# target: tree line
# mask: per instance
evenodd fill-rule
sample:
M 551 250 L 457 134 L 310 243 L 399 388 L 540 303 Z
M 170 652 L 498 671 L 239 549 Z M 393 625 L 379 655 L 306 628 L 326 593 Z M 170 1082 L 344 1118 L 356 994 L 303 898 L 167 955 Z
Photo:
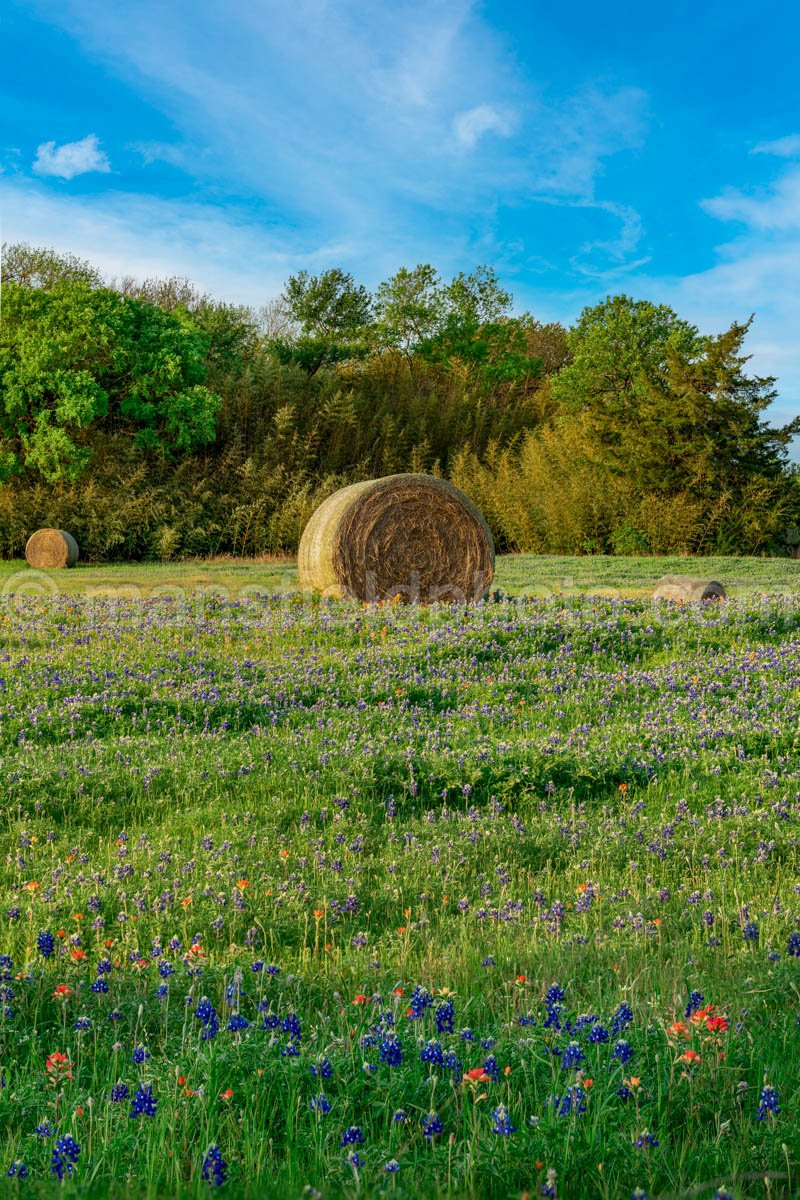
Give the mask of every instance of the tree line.
M 786 453 L 800 420 L 776 430 L 765 419 L 776 381 L 748 374 L 744 343 L 751 321 L 738 322 L 719 334 L 704 334 L 669 308 L 619 294 L 584 310 L 571 328 L 513 313 L 513 299 L 489 266 L 445 280 L 428 264 L 402 269 L 371 292 L 341 269 L 291 275 L 281 296 L 259 310 L 218 302 L 181 278 L 106 281 L 90 263 L 49 249 L 4 246 L 0 335 L 0 556 L 19 557 L 31 531 L 45 524 L 71 529 L 88 559 L 172 559 L 195 555 L 292 553 L 311 511 L 334 489 L 359 479 L 411 470 L 443 474 L 465 490 L 485 513 L 500 549 L 547 553 L 786 553 L 800 520 L 800 480 Z

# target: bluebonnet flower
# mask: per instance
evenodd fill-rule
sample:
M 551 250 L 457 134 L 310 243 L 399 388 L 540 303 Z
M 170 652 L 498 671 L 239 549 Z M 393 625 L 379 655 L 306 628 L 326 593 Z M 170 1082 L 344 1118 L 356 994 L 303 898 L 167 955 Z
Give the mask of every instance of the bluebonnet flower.
M 111 1102 L 118 1103 L 128 1099 L 130 1094 L 128 1086 L 123 1082 L 119 1082 L 112 1087 L 110 1095 Z
M 251 972 L 256 973 L 260 973 L 264 970 L 265 966 L 264 962 L 260 960 L 256 960 L 251 963 Z
M 362 1144 L 365 1140 L 362 1129 L 358 1126 L 353 1125 L 343 1132 L 341 1136 L 340 1144 L 343 1148 L 349 1145 Z
M 563 1094 L 552 1097 L 552 1104 L 557 1115 L 563 1117 L 573 1114 L 580 1116 L 584 1115 L 586 1111 L 585 1095 L 583 1089 L 577 1085 L 573 1085 L 565 1090 Z
M 618 1040 L 614 1046 L 611 1057 L 618 1059 L 623 1066 L 627 1064 L 632 1058 L 634 1053 L 632 1048 L 628 1042 L 624 1040 Z
M 462 1041 L 469 1042 L 473 1042 L 476 1040 L 473 1032 L 471 1028 L 465 1026 L 460 1032 L 460 1037 Z
M 144 1115 L 153 1118 L 156 1114 L 158 1100 L 152 1096 L 152 1085 L 140 1085 L 133 1097 L 131 1103 L 131 1110 L 129 1114 L 129 1119 L 134 1119 Z
M 71 1136 L 68 1134 L 58 1139 L 53 1150 L 51 1160 L 51 1173 L 61 1180 L 66 1176 L 71 1179 L 74 1165 L 77 1161 L 80 1154 L 80 1147 Z
M 86 1016 L 82 1016 L 77 1019 L 74 1026 L 74 1029 L 79 1032 L 86 1032 L 91 1030 L 92 1023 L 90 1018 Z
M 40 954 L 45 958 L 49 958 L 54 954 L 55 948 L 55 940 L 50 930 L 44 930 L 39 933 L 37 937 L 37 948 Z
M 384 1166 L 384 1171 L 390 1174 L 396 1174 L 400 1169 L 400 1163 L 395 1159 L 390 1159 Z
M 800 931 L 794 931 L 789 934 L 787 949 L 787 953 L 791 956 L 800 957 Z
M 442 1047 L 439 1041 L 435 1039 L 431 1039 L 421 1048 L 420 1058 L 423 1063 L 442 1066 L 444 1061 Z
M 28 1167 L 24 1162 L 14 1161 L 6 1172 L 8 1177 L 22 1179 L 28 1178 Z
M 433 999 L 428 989 L 417 984 L 413 990 L 409 1000 L 409 1019 L 418 1019 L 424 1016 L 425 1011 L 433 1005 Z
M 454 1030 L 454 1024 L 455 1006 L 451 997 L 437 1007 L 434 1013 L 437 1033 L 452 1033 Z
M 611 1022 L 611 1031 L 614 1036 L 625 1030 L 633 1021 L 633 1013 L 629 1005 L 623 1000 L 612 1015 Z
M 55 1129 L 46 1121 L 36 1127 L 34 1133 L 41 1139 L 43 1139 L 51 1136 L 55 1133 Z
M 484 968 L 492 967 L 496 965 L 494 957 L 490 956 L 486 956 L 480 965 Z
M 230 1032 L 238 1032 L 248 1028 L 249 1026 L 249 1022 L 244 1016 L 237 1012 L 231 1015 L 227 1024 L 227 1030 Z
M 436 1136 L 443 1132 L 443 1126 L 436 1112 L 430 1112 L 420 1123 L 424 1135 L 426 1140 L 430 1141 Z
M 495 1039 L 492 1037 L 489 1037 L 481 1039 L 480 1044 L 482 1048 L 487 1051 L 490 1051 L 493 1047 L 495 1043 Z
M 659 1143 L 657 1139 L 648 1131 L 644 1131 L 633 1143 L 635 1149 L 645 1149 L 658 1147 Z
M 779 1097 L 775 1088 L 769 1085 L 764 1085 L 760 1094 L 760 1100 L 758 1110 L 756 1116 L 757 1120 L 761 1121 L 765 1119 L 769 1113 L 778 1114 L 782 1111 L 779 1106 Z
M 586 1057 L 577 1041 L 571 1041 L 563 1051 L 561 1057 L 561 1067 L 564 1071 L 578 1066 L 581 1062 L 585 1061 Z
M 280 1053 L 282 1057 L 300 1057 L 300 1049 L 296 1042 L 290 1040 L 286 1045 L 282 1047 Z
M 501 1104 L 491 1113 L 493 1121 L 493 1132 L 498 1135 L 504 1136 L 508 1136 L 517 1129 L 511 1122 L 509 1111 L 505 1105 Z
M 330 1113 L 332 1106 L 324 1093 L 320 1093 L 315 1096 L 312 1096 L 309 1101 L 309 1106 L 311 1111 L 323 1115 Z
M 91 985 L 91 991 L 96 994 L 107 994 L 109 991 L 109 984 L 104 978 L 98 977 Z
M 359 1169 L 364 1166 L 364 1161 L 357 1152 L 352 1152 L 348 1155 L 347 1160 L 348 1164 L 355 1170 Z
M 220 1187 L 227 1181 L 227 1165 L 217 1144 L 213 1144 L 209 1148 L 203 1160 L 202 1169 L 202 1179 L 213 1187 Z
M 292 1012 L 282 1022 L 281 1027 L 284 1033 L 288 1033 L 293 1040 L 301 1040 L 302 1032 L 301 1023 L 296 1013 Z
M 158 971 L 160 976 L 165 979 L 175 973 L 175 968 L 167 961 L 165 960 L 159 963 Z
M 312 1076 L 322 1078 L 330 1078 L 333 1074 L 333 1067 L 327 1057 L 322 1057 L 314 1063 L 310 1064 L 310 1071 Z
M 689 1018 L 699 1009 L 701 1008 L 704 1002 L 704 995 L 698 990 L 691 990 L 685 1010 L 685 1016 Z
M 134 1064 L 139 1065 L 151 1057 L 149 1050 L 143 1045 L 139 1045 L 134 1048 L 132 1058 Z
M 484 1060 L 483 1067 L 484 1072 L 494 1081 L 498 1080 L 500 1073 L 500 1068 L 496 1056 L 490 1055 Z
M 394 1112 L 393 1118 L 393 1122 L 399 1124 L 404 1122 L 408 1118 L 406 1113 L 404 1109 L 399 1109 Z
M 742 935 L 744 941 L 758 942 L 759 938 L 759 928 L 757 923 L 753 921 L 747 921 L 742 927 Z
M 206 996 L 200 998 L 195 1009 L 195 1016 L 203 1025 L 203 1031 L 201 1035 L 201 1040 L 209 1040 L 214 1038 L 219 1030 L 219 1019 L 215 1008 Z
M 448 1051 L 444 1057 L 444 1066 L 460 1078 L 463 1072 L 463 1065 L 461 1061 L 453 1051 Z
M 588 1041 L 592 1044 L 600 1044 L 608 1042 L 609 1038 L 609 1032 L 602 1024 L 596 1023 L 591 1028 L 588 1035 Z
M 380 1042 L 380 1061 L 391 1067 L 399 1066 L 402 1062 L 402 1043 L 396 1034 L 390 1034 Z
M 545 997 L 545 1003 L 549 1006 L 557 1004 L 565 1000 L 565 993 L 562 987 L 558 984 L 554 984 L 549 987 Z

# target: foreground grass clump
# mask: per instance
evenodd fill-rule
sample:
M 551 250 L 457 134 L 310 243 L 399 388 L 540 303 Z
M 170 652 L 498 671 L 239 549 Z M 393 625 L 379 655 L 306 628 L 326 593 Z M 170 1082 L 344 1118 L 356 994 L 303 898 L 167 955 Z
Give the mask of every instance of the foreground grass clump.
M 756 597 L 702 607 L 578 599 L 496 603 L 472 610 L 322 607 L 291 601 L 70 598 L 8 599 L 0 616 L 0 739 L 4 795 L 0 829 L 0 1162 L 7 1187 L 31 1194 L 204 1195 L 218 1186 L 240 1196 L 362 1195 L 593 1196 L 765 1195 L 794 1195 L 800 1176 L 798 1041 L 800 1034 L 800 872 L 800 600 Z

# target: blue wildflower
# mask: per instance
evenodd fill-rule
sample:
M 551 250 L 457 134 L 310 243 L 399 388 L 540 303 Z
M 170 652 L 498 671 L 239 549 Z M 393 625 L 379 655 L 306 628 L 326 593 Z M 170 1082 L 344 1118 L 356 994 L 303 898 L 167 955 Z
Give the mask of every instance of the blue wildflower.
M 426 1140 L 430 1141 L 436 1136 L 443 1132 L 443 1126 L 436 1112 L 431 1112 L 419 1122 Z
M 633 1143 L 635 1149 L 646 1149 L 658 1147 L 659 1143 L 657 1139 L 648 1131 L 644 1131 Z
M 390 1174 L 396 1174 L 400 1169 L 400 1163 L 395 1159 L 390 1159 L 384 1166 L 384 1171 Z
M 629 1005 L 623 1000 L 612 1015 L 611 1022 L 611 1031 L 614 1036 L 625 1030 L 633 1021 L 633 1013 Z
M 111 1102 L 118 1103 L 128 1099 L 130 1094 L 128 1086 L 123 1081 L 114 1085 L 111 1090 L 110 1096 Z
M 571 1041 L 563 1051 L 561 1057 L 561 1067 L 564 1071 L 578 1066 L 581 1062 L 585 1061 L 586 1057 L 577 1041 Z
M 152 1085 L 140 1085 L 133 1097 L 131 1103 L 131 1110 L 129 1114 L 129 1119 L 134 1119 L 144 1115 L 153 1118 L 156 1114 L 158 1100 L 152 1096 Z
M 51 957 L 55 951 L 55 940 L 50 930 L 44 930 L 39 933 L 37 937 L 37 948 L 40 954 L 45 958 Z
M 217 1144 L 213 1144 L 208 1149 L 202 1163 L 202 1179 L 211 1186 L 220 1187 L 227 1181 L 227 1165 Z
M 341 1136 L 340 1144 L 343 1148 L 349 1145 L 364 1144 L 365 1138 L 362 1129 L 358 1126 L 353 1125 L 343 1132 Z
M 312 1096 L 309 1101 L 309 1106 L 311 1111 L 323 1115 L 330 1113 L 332 1106 L 324 1093 L 320 1093 L 315 1096 Z
M 505 1105 L 499 1104 L 495 1110 L 491 1114 L 493 1121 L 493 1132 L 497 1135 L 508 1136 L 517 1129 L 511 1122 L 509 1111 Z
M 134 1048 L 132 1056 L 133 1064 L 140 1065 L 151 1057 L 149 1050 L 143 1045 L 139 1045 Z
M 9 1178 L 27 1179 L 29 1173 L 27 1165 L 23 1162 L 15 1161 L 10 1166 L 6 1173 Z
M 444 1061 L 442 1047 L 439 1041 L 435 1039 L 431 1039 L 421 1048 L 420 1058 L 423 1063 L 442 1066 Z
M 625 1065 L 633 1058 L 634 1052 L 632 1048 L 628 1042 L 624 1040 L 618 1040 L 614 1046 L 611 1057 L 619 1060 L 621 1065 Z
M 452 1033 L 454 1030 L 454 1020 L 455 1010 L 454 1001 L 450 998 L 436 1008 L 434 1016 L 436 1025 L 437 1033 L 441 1034 L 446 1033 Z
M 402 1061 L 402 1043 L 396 1034 L 390 1034 L 380 1042 L 380 1061 L 391 1067 L 395 1067 L 401 1065 Z
M 800 957 L 800 931 L 794 931 L 789 934 L 787 949 L 787 953 L 791 956 Z
M 327 1057 L 322 1057 L 314 1063 L 310 1064 L 310 1071 L 312 1076 L 322 1078 L 330 1078 L 333 1074 L 333 1067 Z
M 77 1161 L 80 1154 L 80 1147 L 71 1136 L 68 1134 L 58 1139 L 53 1150 L 51 1160 L 51 1173 L 61 1180 L 66 1176 L 71 1179 L 74 1165 Z
M 759 1106 L 756 1116 L 757 1120 L 762 1121 L 771 1113 L 778 1115 L 781 1111 L 779 1104 L 779 1096 L 775 1088 L 769 1085 L 764 1085 L 761 1091 Z

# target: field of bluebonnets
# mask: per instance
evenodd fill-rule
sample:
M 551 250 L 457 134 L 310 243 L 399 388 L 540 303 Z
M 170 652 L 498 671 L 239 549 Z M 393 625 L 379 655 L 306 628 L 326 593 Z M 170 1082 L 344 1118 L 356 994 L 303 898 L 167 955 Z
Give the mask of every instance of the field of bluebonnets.
M 751 591 L 721 604 L 679 606 L 575 594 L 506 598 L 466 609 L 313 604 L 296 596 L 222 598 L 199 591 L 176 596 L 23 595 L 10 588 L 0 602 L 0 953 L 0 1166 L 9 1194 L 200 1196 L 219 1188 L 237 1196 L 792 1196 L 800 1191 L 800 868 L 800 597 Z

